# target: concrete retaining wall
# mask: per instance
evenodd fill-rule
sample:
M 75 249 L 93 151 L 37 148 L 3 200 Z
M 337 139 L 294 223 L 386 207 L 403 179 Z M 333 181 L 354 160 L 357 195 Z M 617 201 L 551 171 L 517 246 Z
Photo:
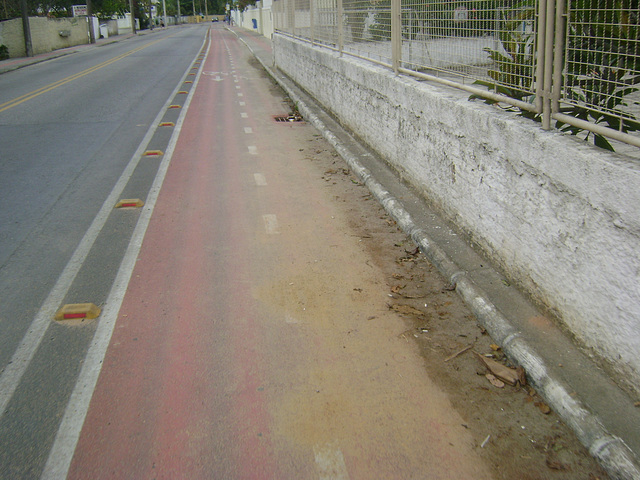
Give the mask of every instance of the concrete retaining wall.
M 623 386 L 640 393 L 640 163 L 624 156 L 603 151 L 574 138 L 543 130 L 529 121 L 478 102 L 471 102 L 464 92 L 399 76 L 384 68 L 280 35 L 273 35 L 276 65 L 379 153 L 445 215 L 456 224 L 498 264 L 510 278 L 558 316 L 577 339 L 614 369 Z
M 89 43 L 88 30 L 88 25 L 85 17 L 67 18 L 60 18 L 30 17 L 29 19 L 34 55 L 45 53 L 55 50 L 72 46 Z M 22 19 L 8 20 L 0 23 L 0 44 L 7 45 L 10 58 L 22 57 L 26 56 L 22 24 Z

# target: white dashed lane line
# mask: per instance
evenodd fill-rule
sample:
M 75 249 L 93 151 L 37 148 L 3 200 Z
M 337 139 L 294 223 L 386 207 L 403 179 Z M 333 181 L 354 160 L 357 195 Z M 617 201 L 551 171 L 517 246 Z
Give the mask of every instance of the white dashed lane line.
M 260 173 L 255 173 L 254 175 L 254 179 L 257 186 L 267 186 L 267 184 L 266 179 L 264 175 Z
M 278 234 L 280 233 L 277 218 L 275 214 L 267 214 L 262 216 L 264 222 L 266 233 L 270 235 Z

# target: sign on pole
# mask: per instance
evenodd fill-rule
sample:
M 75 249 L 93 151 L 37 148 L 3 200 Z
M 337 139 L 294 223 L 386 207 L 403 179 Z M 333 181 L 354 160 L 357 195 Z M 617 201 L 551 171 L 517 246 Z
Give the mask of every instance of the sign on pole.
M 87 16 L 88 12 L 87 5 L 72 5 L 73 17 L 82 16 Z

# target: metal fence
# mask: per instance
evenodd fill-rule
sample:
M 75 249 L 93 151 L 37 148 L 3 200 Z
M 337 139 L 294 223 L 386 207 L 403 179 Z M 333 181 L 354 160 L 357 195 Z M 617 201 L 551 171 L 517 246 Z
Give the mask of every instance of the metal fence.
M 504 105 L 540 122 L 545 130 L 554 127 L 584 137 L 592 137 L 597 145 L 611 149 L 609 138 L 640 147 L 640 122 L 635 120 L 640 110 L 640 8 L 635 2 L 606 0 L 457 0 L 277 0 L 273 4 L 274 26 L 276 31 L 392 68 L 396 73 L 410 75 L 463 89 L 490 102 Z

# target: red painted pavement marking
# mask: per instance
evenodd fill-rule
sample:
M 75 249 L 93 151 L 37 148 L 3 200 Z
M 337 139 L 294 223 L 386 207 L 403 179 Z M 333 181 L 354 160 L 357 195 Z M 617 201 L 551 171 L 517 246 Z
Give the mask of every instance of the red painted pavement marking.
M 247 235 L 243 228 L 243 195 L 241 191 L 238 159 L 241 155 L 230 125 L 224 148 L 225 156 L 211 154 L 222 149 L 207 133 L 213 129 L 219 116 L 203 115 L 215 110 L 217 100 L 228 82 L 200 83 L 188 115 L 150 225 L 103 367 L 70 471 L 69 478 L 215 478 L 215 472 L 234 472 L 242 478 L 278 478 L 268 448 L 268 419 L 259 388 L 261 374 L 251 309 L 243 280 L 247 266 L 242 263 Z M 229 246 L 233 253 L 220 258 L 211 254 L 211 247 Z M 222 118 L 233 118 L 234 103 L 224 102 Z M 220 51 L 213 49 L 208 62 L 213 64 Z M 226 180 L 213 183 L 218 176 Z

